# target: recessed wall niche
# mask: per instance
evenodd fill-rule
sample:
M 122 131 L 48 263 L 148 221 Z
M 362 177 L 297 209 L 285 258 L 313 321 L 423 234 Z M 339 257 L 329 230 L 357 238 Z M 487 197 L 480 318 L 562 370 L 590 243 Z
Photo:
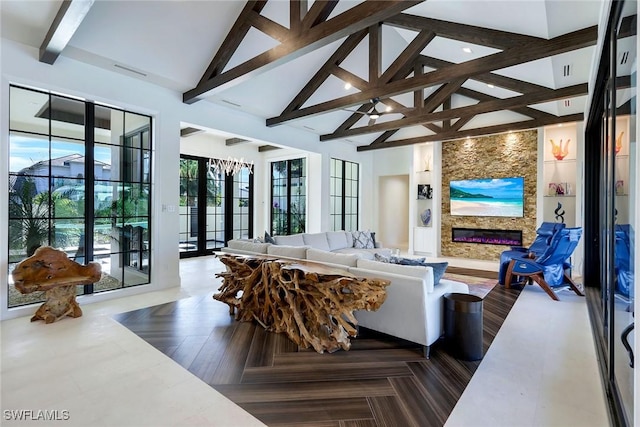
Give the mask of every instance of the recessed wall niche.
M 441 252 L 443 256 L 488 260 L 498 260 L 501 252 L 509 248 L 505 246 L 484 244 L 452 242 L 452 227 L 483 229 L 522 230 L 523 239 L 525 246 L 535 239 L 537 204 L 536 200 L 537 176 L 537 157 L 538 131 L 515 132 L 496 135 L 442 142 L 442 193 Z M 459 180 L 508 177 L 524 177 L 524 217 L 506 217 L 451 216 L 450 211 L 450 181 Z

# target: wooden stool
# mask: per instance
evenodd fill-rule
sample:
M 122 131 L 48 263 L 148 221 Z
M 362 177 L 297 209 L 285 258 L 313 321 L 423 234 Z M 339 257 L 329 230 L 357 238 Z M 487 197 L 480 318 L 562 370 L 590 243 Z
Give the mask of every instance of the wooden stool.
M 65 252 L 45 246 L 37 249 L 33 255 L 17 264 L 12 274 L 15 287 L 22 295 L 38 291 L 45 291 L 46 301 L 37 310 L 31 321 L 44 320 L 47 324 L 52 323 L 66 316 L 75 317 L 82 317 L 82 311 L 76 300 L 76 286 L 94 283 L 101 279 L 101 267 L 99 263 L 92 262 L 84 266 L 68 258 Z

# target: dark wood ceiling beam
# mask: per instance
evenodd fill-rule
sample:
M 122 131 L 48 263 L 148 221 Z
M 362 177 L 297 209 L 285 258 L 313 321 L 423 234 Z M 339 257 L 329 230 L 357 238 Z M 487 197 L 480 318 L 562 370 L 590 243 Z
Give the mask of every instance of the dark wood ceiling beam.
M 382 72 L 381 67 L 382 69 L 382 26 L 378 23 L 377 23 L 369 27 L 368 33 L 369 43 L 369 85 L 377 85 Z
M 494 134 L 502 133 L 510 131 L 516 131 L 563 123 L 575 122 L 584 120 L 584 115 L 581 113 L 538 120 L 531 120 L 470 129 L 462 131 L 456 131 L 452 129 L 447 132 L 443 132 L 439 134 L 386 142 L 357 147 L 357 151 L 366 151 L 387 148 L 391 148 L 427 142 L 443 141 Z
M 422 50 L 435 38 L 435 34 L 431 31 L 423 30 L 411 41 L 403 51 L 384 72 L 380 80 L 386 82 L 397 80 L 399 74 L 404 78 L 412 71 L 414 62 Z
M 296 36 L 290 38 L 285 42 L 229 70 L 214 75 L 207 73 L 211 77 L 200 83 L 195 88 L 183 93 L 183 102 L 192 103 L 219 90 L 285 63 L 312 51 L 372 25 L 424 1 L 425 0 L 388 0 L 386 1 L 366 1 L 357 5 L 327 21 L 323 22 Z
M 285 109 L 285 112 L 294 110 L 301 107 L 309 98 L 326 80 L 335 68 L 354 50 L 367 34 L 366 29 L 350 35 L 314 75 L 305 86 L 294 98 Z
M 424 102 L 424 113 L 431 113 L 447 99 L 459 89 L 466 80 L 467 79 L 461 78 L 446 84 L 444 84 L 428 97 Z
M 424 108 L 424 90 L 421 88 L 419 88 L 414 91 L 414 108 L 420 110 Z M 414 65 L 414 77 L 418 77 L 424 74 L 424 68 L 421 64 L 416 62 Z
M 329 17 L 337 5 L 339 0 L 316 0 L 308 11 L 305 15 L 301 25 L 303 29 L 308 29 L 321 23 L 326 21 Z
M 450 110 L 451 108 L 451 96 L 449 96 L 442 105 L 443 106 L 443 110 Z M 451 126 L 451 119 L 448 119 L 443 121 L 443 132 L 450 130 Z
M 289 20 L 290 26 L 290 30 L 295 34 L 299 34 L 302 29 L 302 22 L 306 13 L 308 8 L 308 4 L 307 0 L 290 0 L 289 3 L 290 18 Z
M 370 99 L 377 97 L 387 97 L 409 92 L 419 88 L 441 84 L 456 78 L 471 78 L 476 75 L 552 56 L 589 46 L 594 44 L 597 38 L 597 27 L 594 26 L 567 34 L 548 40 L 543 40 L 470 61 L 430 72 L 423 75 L 392 82 L 380 87 L 369 89 L 356 94 L 349 95 L 290 112 L 284 113 L 277 117 L 271 118 L 266 121 L 267 126 L 275 126 L 289 121 L 323 113 L 363 103 Z
M 472 119 L 476 116 L 468 116 L 459 119 L 454 123 L 452 124 L 450 129 L 448 130 L 451 131 L 457 131 L 459 130 Z
M 361 90 L 368 87 L 368 82 L 356 75 L 340 67 L 334 67 L 333 75 L 342 80 L 347 81 L 355 88 Z M 362 118 L 362 114 L 357 113 L 353 113 L 335 130 L 344 130 L 350 128 Z M 372 106 L 371 102 L 368 102 L 356 108 L 358 112 L 363 113 L 368 112 Z
M 39 61 L 45 63 L 52 65 L 67 45 L 79 27 L 94 3 L 94 0 L 64 0 L 61 5 L 39 49 Z
M 249 0 L 238 17 L 200 80 L 198 86 L 203 84 L 217 74 L 221 74 L 224 69 L 246 35 L 251 27 L 249 19 L 253 12 L 260 13 L 268 1 L 263 1 Z
M 392 17 L 385 19 L 384 23 L 389 25 L 412 30 L 422 30 L 427 29 L 434 32 L 439 36 L 478 45 L 486 46 L 498 49 L 505 49 L 527 44 L 534 43 L 543 39 L 535 37 L 514 33 L 469 25 L 450 22 L 402 13 Z
M 547 89 L 552 90 L 544 86 L 492 73 L 484 73 L 473 76 L 473 80 L 478 81 L 482 83 L 489 84 L 523 94 L 529 92 L 538 91 Z M 454 63 L 431 57 L 420 55 L 416 60 L 423 65 L 431 68 L 438 69 L 457 65 Z
M 496 97 L 489 95 L 467 88 L 461 87 L 457 92 L 457 94 L 480 101 L 490 101 L 500 99 Z M 535 119 L 540 119 L 553 117 L 553 115 L 530 107 L 516 107 L 509 110 L 511 111 L 528 116 Z
M 588 86 L 586 83 L 555 90 L 551 94 L 548 91 L 536 92 L 504 99 L 497 99 L 459 108 L 405 118 L 353 129 L 349 129 L 334 133 L 320 136 L 320 140 L 324 141 L 378 132 L 395 129 L 426 123 L 433 122 L 503 110 L 507 110 L 513 108 L 578 96 L 587 94 L 588 90 Z
M 260 31 L 272 38 L 279 41 L 280 43 L 284 43 L 290 36 L 290 30 L 278 23 L 255 12 L 252 12 L 249 16 L 248 20 L 251 25 Z

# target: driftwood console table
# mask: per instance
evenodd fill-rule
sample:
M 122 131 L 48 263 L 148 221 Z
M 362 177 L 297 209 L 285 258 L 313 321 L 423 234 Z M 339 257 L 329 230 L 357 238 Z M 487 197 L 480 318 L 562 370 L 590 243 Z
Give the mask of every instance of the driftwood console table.
M 340 348 L 347 350 L 351 347 L 349 337 L 355 337 L 357 321 L 353 315 L 354 310 L 377 310 L 386 299 L 386 287 L 391 282 L 380 279 L 357 278 L 345 271 L 310 262 L 295 262 L 264 256 L 244 256 L 225 254 L 218 257 L 227 267 L 227 271 L 215 275 L 223 278 L 223 283 L 213 298 L 229 305 L 231 314 L 236 313 L 236 321 L 256 321 L 269 331 L 283 332 L 300 347 L 307 348 L 311 346 L 319 353 L 336 351 Z

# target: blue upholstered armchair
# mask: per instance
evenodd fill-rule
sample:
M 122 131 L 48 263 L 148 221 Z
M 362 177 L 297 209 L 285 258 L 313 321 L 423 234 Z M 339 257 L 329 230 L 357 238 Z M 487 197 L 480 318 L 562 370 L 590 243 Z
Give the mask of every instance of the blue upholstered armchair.
M 509 263 L 505 278 L 505 287 L 509 288 L 515 277 L 519 277 L 537 283 L 552 299 L 557 300 L 559 299 L 552 288 L 567 284 L 577 295 L 584 296 L 583 292 L 581 291 L 566 272 L 570 267 L 568 260 L 574 251 L 578 243 L 582 233 L 582 228 L 564 228 L 560 230 L 553 236 L 549 245 L 545 252 L 535 259 L 512 259 Z
M 536 231 L 536 238 L 529 248 L 512 246 L 511 250 L 503 251 L 500 258 L 499 281 L 500 284 L 504 284 L 506 272 L 510 261 L 513 259 L 528 258 L 530 254 L 535 254 L 536 257 L 545 252 L 549 245 L 554 234 L 559 230 L 565 227 L 565 223 L 543 222 Z

